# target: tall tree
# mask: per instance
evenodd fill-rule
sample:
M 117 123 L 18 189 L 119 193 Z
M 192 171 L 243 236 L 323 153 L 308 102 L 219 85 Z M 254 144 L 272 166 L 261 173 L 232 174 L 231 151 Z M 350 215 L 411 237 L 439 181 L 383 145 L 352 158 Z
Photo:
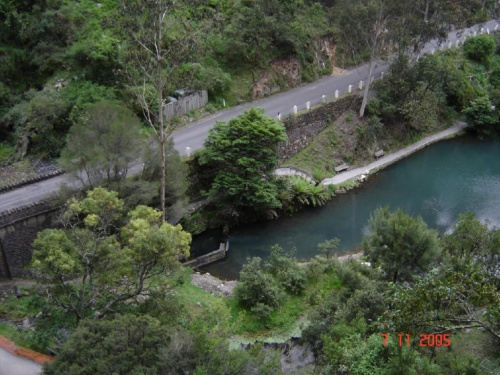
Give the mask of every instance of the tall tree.
M 210 131 L 205 143 L 205 149 L 198 153 L 200 165 L 210 165 L 215 171 L 214 178 L 209 190 L 206 195 L 217 202 L 231 219 L 243 210 L 251 210 L 256 211 L 279 207 L 277 178 L 274 174 L 274 170 L 278 161 L 277 148 L 278 142 L 286 140 L 286 135 L 283 125 L 263 113 L 260 109 L 253 108 L 226 123 L 218 122 Z
M 71 173 L 87 187 L 93 188 L 104 182 L 108 184 L 125 179 L 129 168 L 143 155 L 146 144 L 145 136 L 142 134 L 140 121 L 135 114 L 126 108 L 116 104 L 104 101 L 88 107 L 85 113 L 70 130 L 67 137 L 67 144 L 61 155 L 60 164 L 67 171 Z
M 426 224 L 421 217 L 416 219 L 406 214 L 400 209 L 393 213 L 387 207 L 377 209 L 369 219 L 370 232 L 363 239 L 364 252 L 372 263 L 379 264 L 393 282 L 411 279 L 413 272 L 426 270 L 439 252 L 439 243 L 436 232 L 428 228 Z
M 120 223 L 123 219 L 123 201 L 117 197 L 117 193 L 101 188 L 97 188 L 88 192 L 86 198 L 81 200 L 72 199 L 67 204 L 61 218 L 62 229 L 48 229 L 38 233 L 33 245 L 34 249 L 32 265 L 48 282 L 47 295 L 51 302 L 74 314 L 77 320 L 88 317 L 101 318 L 110 313 L 115 305 L 142 294 L 146 294 L 160 285 L 167 287 L 168 283 L 148 283 L 151 278 L 161 279 L 179 266 L 179 259 L 188 256 L 191 236 L 179 226 L 175 227 L 160 220 L 161 213 L 149 207 L 139 206 L 128 214 L 128 223 L 119 230 Z
M 169 0 L 134 0 L 132 1 L 122 1 L 120 6 L 124 19 L 125 26 L 130 33 L 133 41 L 129 50 L 132 65 L 127 72 L 127 76 L 132 86 L 145 119 L 153 130 L 158 140 L 160 177 L 160 203 L 163 221 L 166 217 L 165 205 L 165 180 L 166 176 L 165 163 L 165 147 L 167 139 L 172 133 L 175 127 L 174 122 L 166 121 L 163 113 L 166 95 L 174 88 L 175 78 L 182 64 L 187 63 L 189 57 L 197 50 L 195 43 L 198 39 L 198 32 L 190 26 L 189 20 L 182 17 L 182 12 L 178 12 L 175 7 L 176 3 Z M 184 86 L 188 83 L 184 80 Z

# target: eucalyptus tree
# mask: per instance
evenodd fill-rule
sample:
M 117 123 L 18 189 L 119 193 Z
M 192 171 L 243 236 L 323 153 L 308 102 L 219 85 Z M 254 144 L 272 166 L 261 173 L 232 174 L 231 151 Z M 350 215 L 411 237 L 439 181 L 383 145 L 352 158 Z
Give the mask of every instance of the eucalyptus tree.
M 173 90 L 181 75 L 185 85 L 188 81 L 189 77 L 182 76 L 181 70 L 199 48 L 200 32 L 190 26 L 189 20 L 184 17 L 176 2 L 167 0 L 134 0 L 132 1 L 121 1 L 120 8 L 123 16 L 122 20 L 126 29 L 130 33 L 131 41 L 128 52 L 129 63 L 127 67 L 126 76 L 140 108 L 146 121 L 156 136 L 159 150 L 160 185 L 160 202 L 162 217 L 165 221 L 166 215 L 165 207 L 166 173 L 165 163 L 166 159 L 165 149 L 167 140 L 175 129 L 175 123 L 171 121 L 166 121 L 163 112 L 168 92 Z

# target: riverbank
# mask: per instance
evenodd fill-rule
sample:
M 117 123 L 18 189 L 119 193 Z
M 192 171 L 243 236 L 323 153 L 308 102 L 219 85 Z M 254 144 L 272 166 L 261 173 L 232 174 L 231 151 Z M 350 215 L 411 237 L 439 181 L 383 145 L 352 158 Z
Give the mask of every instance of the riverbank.
M 467 126 L 464 122 L 457 121 L 453 126 L 433 135 L 428 136 L 413 144 L 388 155 L 386 155 L 366 165 L 349 170 L 338 174 L 332 177 L 323 179 L 320 184 L 327 185 L 338 185 L 354 179 L 358 179 L 363 175 L 368 175 L 376 171 L 384 168 L 438 141 L 442 140 L 459 133 L 464 130 Z

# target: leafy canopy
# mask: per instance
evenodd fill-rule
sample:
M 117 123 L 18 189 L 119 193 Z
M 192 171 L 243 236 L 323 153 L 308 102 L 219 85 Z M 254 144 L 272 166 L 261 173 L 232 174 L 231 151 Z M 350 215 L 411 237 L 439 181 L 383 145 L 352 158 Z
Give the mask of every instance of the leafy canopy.
M 278 190 L 277 179 L 273 172 L 278 160 L 277 151 L 278 142 L 286 140 L 286 135 L 283 125 L 264 114 L 262 109 L 252 108 L 240 116 L 226 123 L 218 122 L 210 132 L 205 142 L 205 149 L 198 154 L 201 165 L 209 165 L 215 169 L 215 175 L 206 196 L 215 200 L 220 205 L 229 210 L 230 214 L 241 210 L 248 209 L 258 210 L 267 208 L 280 207 L 280 203 L 277 198 Z
M 161 220 L 161 213 L 149 207 L 138 206 L 124 217 L 124 203 L 115 193 L 99 187 L 88 192 L 86 198 L 79 200 L 73 199 L 68 202 L 61 218 L 62 229 L 49 229 L 39 232 L 33 244 L 34 249 L 32 265 L 48 281 L 47 296 L 52 303 L 74 314 L 77 320 L 87 317 L 101 318 L 112 311 L 114 306 L 139 295 L 146 294 L 159 288 L 169 288 L 168 277 L 179 265 L 179 259 L 188 256 L 191 239 L 191 235 L 183 230 L 179 225 L 175 227 Z
M 389 207 L 375 209 L 369 220 L 370 233 L 364 237 L 363 244 L 365 253 L 372 263 L 380 265 L 387 275 L 394 282 L 402 280 L 411 280 L 414 271 L 425 271 L 440 251 L 437 233 L 433 230 L 429 229 L 421 217 L 414 218 L 406 214 L 400 209 L 395 212 L 390 212 Z

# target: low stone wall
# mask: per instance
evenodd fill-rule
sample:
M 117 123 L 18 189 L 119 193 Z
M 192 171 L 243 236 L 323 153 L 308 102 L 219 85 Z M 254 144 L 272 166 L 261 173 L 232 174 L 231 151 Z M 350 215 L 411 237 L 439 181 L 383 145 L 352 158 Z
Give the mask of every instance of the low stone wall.
M 306 172 L 296 167 L 292 167 L 284 166 L 275 170 L 275 174 L 280 177 L 297 176 L 302 178 L 314 184 L 315 184 L 319 183 L 315 179 Z
M 32 244 L 38 232 L 51 227 L 55 225 L 59 208 L 58 206 L 54 206 L 53 202 L 39 202 L 0 213 L 0 278 L 23 277 L 29 276 L 29 272 L 23 268 L 31 261 L 32 253 Z
M 53 161 L 34 160 L 30 161 L 29 160 L 9 165 L 0 167 L 0 193 L 43 180 L 59 175 L 63 173 Z
M 183 266 L 188 266 L 193 268 L 197 268 L 214 262 L 221 259 L 225 258 L 226 254 L 226 243 L 220 243 L 219 249 L 210 253 L 201 256 L 187 262 L 183 263 Z
M 288 159 L 305 148 L 311 143 L 312 139 L 322 131 L 345 112 L 356 105 L 359 99 L 354 95 L 348 95 L 332 102 L 321 105 L 297 116 L 293 116 L 285 120 L 284 123 L 288 139 L 284 142 L 280 142 L 278 146 L 278 153 L 281 160 Z

